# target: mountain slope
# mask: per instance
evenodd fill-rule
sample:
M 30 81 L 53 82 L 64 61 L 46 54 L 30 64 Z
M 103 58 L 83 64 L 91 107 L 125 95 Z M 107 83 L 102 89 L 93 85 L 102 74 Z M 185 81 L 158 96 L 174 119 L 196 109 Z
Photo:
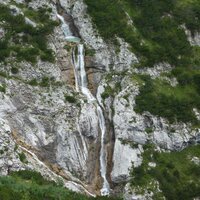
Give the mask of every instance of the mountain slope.
M 133 0 L 110 1 L 74 0 L 28 0 L 0 1 L 0 125 L 0 175 L 10 175 L 12 171 L 31 170 L 39 172 L 46 178 L 59 183 L 61 179 L 65 187 L 71 190 L 88 195 L 102 195 L 102 189 L 106 189 L 106 193 L 126 199 L 190 199 L 199 198 L 199 180 L 200 106 L 200 9 L 198 0 L 183 1 Z M 24 180 L 15 180 L 20 187 L 24 188 Z M 8 187 L 15 193 L 19 191 L 13 191 L 15 184 Z M 12 177 L 8 177 L 8 183 L 13 181 Z M 24 198 L 32 198 L 28 193 Z M 66 190 L 58 188 L 64 194 Z M 1 185 L 5 194 L 5 186 Z M 79 198 L 88 199 L 84 195 Z M 1 180 L 6 182 L 6 177 Z

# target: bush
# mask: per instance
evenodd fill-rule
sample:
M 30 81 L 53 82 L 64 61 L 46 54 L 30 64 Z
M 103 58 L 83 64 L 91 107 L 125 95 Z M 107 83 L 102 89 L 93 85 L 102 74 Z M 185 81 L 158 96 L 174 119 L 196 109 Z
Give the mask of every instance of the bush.
M 27 83 L 31 85 L 33 86 L 37 86 L 38 84 L 37 79 L 33 79 Z
M 49 77 L 43 77 L 40 83 L 39 83 L 41 87 L 48 87 L 49 85 L 49 81 L 50 81 Z
M 10 176 L 16 177 L 20 177 L 21 179 L 34 181 L 36 183 L 39 185 L 46 185 L 51 184 L 55 185 L 55 182 L 51 181 L 49 181 L 43 178 L 41 174 L 38 172 L 27 170 L 22 170 L 20 171 L 12 172 L 11 171 Z
M 0 92 L 6 93 L 6 87 L 7 86 L 4 85 L 0 86 Z
M 152 133 L 153 132 L 153 128 L 151 127 L 149 127 L 145 129 L 145 132 L 148 133 Z
M 12 75 L 13 74 L 17 74 L 19 71 L 17 67 L 12 67 L 11 70 Z
M 20 161 L 24 163 L 28 163 L 26 157 L 26 156 L 23 152 L 18 154 L 19 156 Z
M 114 92 L 112 88 L 108 85 L 109 86 L 106 86 L 105 90 L 101 95 L 102 99 L 104 99 L 104 100 L 109 97 L 115 94 L 114 93 Z
M 74 96 L 66 95 L 65 96 L 65 100 L 70 103 L 76 103 L 77 101 L 75 97 Z

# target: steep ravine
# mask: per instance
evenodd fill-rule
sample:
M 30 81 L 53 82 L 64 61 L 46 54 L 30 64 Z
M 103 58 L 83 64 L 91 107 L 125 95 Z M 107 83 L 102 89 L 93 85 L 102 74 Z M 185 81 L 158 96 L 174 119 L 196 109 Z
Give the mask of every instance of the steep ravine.
M 17 16 L 23 13 L 21 17 L 24 21 L 23 28 L 27 25 L 34 36 L 35 28 L 43 27 L 43 23 L 47 23 L 50 28 L 53 23 L 53 28 L 50 33 L 42 37 L 42 43 L 46 37 L 47 49 L 40 48 L 32 64 L 29 57 L 24 60 L 16 52 L 12 52 L 5 62 L 1 61 L 0 81 L 0 174 L 6 175 L 13 171 L 28 169 L 37 171 L 50 180 L 58 182 L 63 181 L 64 185 L 71 190 L 89 195 L 112 195 L 123 196 L 125 200 L 168 199 L 165 185 L 176 187 L 174 183 L 181 183 L 183 176 L 186 180 L 185 188 L 197 188 L 198 194 L 198 175 L 200 155 L 198 148 L 200 141 L 200 131 L 199 126 L 194 126 L 190 123 L 179 121 L 171 122 L 166 118 L 157 115 L 153 115 L 150 111 L 138 112 L 137 100 L 141 93 L 141 87 L 145 92 L 145 86 L 157 89 L 161 86 L 166 87 L 172 94 L 180 92 L 178 78 L 172 76 L 173 66 L 166 62 L 158 63 L 151 67 L 138 67 L 140 59 L 133 53 L 130 45 L 123 38 L 115 37 L 117 46 L 101 36 L 100 32 L 89 14 L 87 1 L 79 0 L 41 0 L 29 1 L 19 0 L 13 1 L 0 1 L 8 6 L 12 15 Z M 13 26 L 13 30 L 16 34 L 14 39 L 10 39 L 8 45 L 18 42 L 22 49 L 30 44 L 27 53 L 36 43 L 26 43 L 32 41 L 32 36 L 17 27 Z M 187 40 L 198 49 L 200 45 L 198 32 L 192 36 L 189 31 Z M 0 25 L 0 39 L 4 38 L 7 32 L 4 20 Z M 169 184 L 163 184 L 166 176 L 174 180 Z M 199 110 L 194 108 L 195 115 L 200 120 Z M 48 57 L 52 49 L 54 62 Z M 46 20 L 40 15 L 47 11 Z M 13 45 L 12 50 L 19 49 Z M 41 38 L 37 35 L 37 43 Z M 144 98 L 142 102 L 146 102 L 148 98 Z M 196 184 L 188 186 L 192 181 Z M 27 39 L 23 45 L 23 38 Z M 132 27 L 135 24 L 129 21 Z M 183 162 L 178 157 L 184 158 Z M 49 61 L 41 60 L 49 58 Z M 40 47 L 38 42 L 36 48 Z
M 66 20 L 66 19 L 65 15 L 62 16 L 58 14 L 57 16 L 61 20 L 63 33 L 65 34 L 66 41 L 71 42 L 78 43 L 76 48 L 76 44 L 72 51 L 72 62 L 74 66 L 75 87 L 77 92 L 81 92 L 86 96 L 88 103 L 91 103 L 95 105 L 99 123 L 99 127 L 100 133 L 99 132 L 100 144 L 100 149 L 96 152 L 100 154 L 95 156 L 99 157 L 99 167 L 96 168 L 100 170 L 100 174 L 102 178 L 102 182 L 101 195 L 109 195 L 110 191 L 110 187 L 108 182 L 107 177 L 110 177 L 107 170 L 109 167 L 109 172 L 111 172 L 111 166 L 113 166 L 109 163 L 112 162 L 113 143 L 112 136 L 110 137 L 106 128 L 106 122 L 104 118 L 103 110 L 99 104 L 102 100 L 97 100 L 88 89 L 88 81 L 87 75 L 85 69 L 85 57 L 84 46 L 83 44 L 79 44 L 80 40 L 73 31 L 73 30 L 68 23 L 70 22 Z M 90 166 L 88 166 L 88 169 L 93 168 Z M 59 8 L 61 11 L 61 7 L 59 4 Z M 96 177 L 94 177 L 94 180 L 96 180 Z M 86 145 L 85 144 L 82 146 L 84 147 Z M 91 173 L 92 173 L 96 174 L 95 173 L 91 171 Z M 83 143 L 85 142 L 83 138 Z M 75 27 L 74 24 L 73 27 Z M 81 131 L 80 134 L 82 134 Z M 72 19 L 71 22 L 72 24 Z

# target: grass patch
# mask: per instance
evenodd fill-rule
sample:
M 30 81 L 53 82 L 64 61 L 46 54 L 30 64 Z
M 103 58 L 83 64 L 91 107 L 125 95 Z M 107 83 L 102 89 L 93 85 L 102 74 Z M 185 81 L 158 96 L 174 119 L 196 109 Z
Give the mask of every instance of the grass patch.
M 95 50 L 90 48 L 87 48 L 86 46 L 85 55 L 88 56 L 94 56 L 95 54 Z
M 1 199 L 6 200 L 20 200 L 24 199 L 29 200 L 42 200 L 46 199 L 51 200 L 68 200 L 66 199 L 73 200 L 96 200 L 94 199 L 101 200 L 120 200 L 119 198 L 115 197 L 116 198 L 108 197 L 99 197 L 95 198 L 91 197 L 87 197 L 81 194 L 76 193 L 72 192 L 61 186 L 57 185 L 54 182 L 45 180 L 39 173 L 33 171 L 29 171 L 25 170 L 25 171 L 14 172 L 10 174 L 10 176 L 5 177 L 0 177 L 0 195 Z
M 102 92 L 101 96 L 104 101 L 106 98 L 113 97 L 120 91 L 121 91 L 121 86 L 120 82 L 116 82 L 114 86 L 112 87 L 109 85 L 108 85 L 103 89 L 105 89 L 103 93 Z
M 37 79 L 33 79 L 29 81 L 28 84 L 30 84 L 32 86 L 37 86 L 38 84 Z

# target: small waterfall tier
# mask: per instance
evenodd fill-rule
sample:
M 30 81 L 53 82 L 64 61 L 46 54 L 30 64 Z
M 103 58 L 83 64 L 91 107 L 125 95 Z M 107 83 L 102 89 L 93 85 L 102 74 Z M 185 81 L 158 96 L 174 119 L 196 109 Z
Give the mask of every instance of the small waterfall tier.
M 57 13 L 58 20 L 59 18 L 62 23 L 62 30 L 65 36 L 65 39 L 70 42 L 80 43 L 78 42 L 80 42 L 80 38 L 73 36 L 73 35 L 69 27 L 69 26 L 65 21 L 63 17 L 64 16 L 62 16 L 58 14 Z

